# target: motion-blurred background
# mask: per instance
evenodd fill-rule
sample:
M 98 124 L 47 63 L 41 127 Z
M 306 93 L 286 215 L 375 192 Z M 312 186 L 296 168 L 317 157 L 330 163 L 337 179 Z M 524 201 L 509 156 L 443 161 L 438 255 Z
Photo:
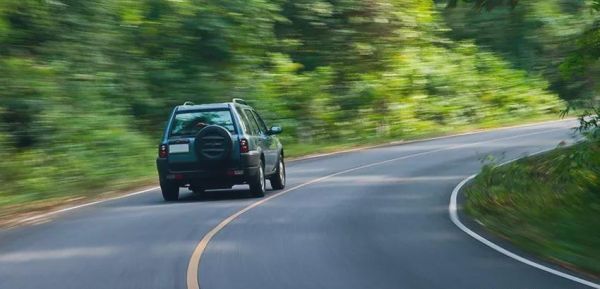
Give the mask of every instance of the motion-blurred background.
M 270 123 L 284 126 L 283 138 L 290 155 L 300 155 L 320 149 L 447 133 L 470 129 L 556 118 L 569 104 L 582 112 L 592 108 L 597 89 L 600 31 L 596 23 L 599 17 L 597 1 L 569 0 L 514 1 L 347 0 L 1 0 L 0 7 L 0 208 L 7 212 L 26 203 L 50 198 L 57 200 L 147 183 L 156 179 L 154 164 L 157 143 L 171 108 L 188 100 L 199 103 L 227 101 L 235 97 L 247 99 Z

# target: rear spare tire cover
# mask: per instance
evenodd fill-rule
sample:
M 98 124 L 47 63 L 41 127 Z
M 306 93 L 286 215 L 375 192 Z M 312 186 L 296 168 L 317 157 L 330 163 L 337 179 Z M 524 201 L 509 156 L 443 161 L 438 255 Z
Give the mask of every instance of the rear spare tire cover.
M 232 137 L 228 130 L 220 126 L 212 125 L 202 129 L 196 136 L 195 146 L 200 160 L 209 161 L 220 161 L 228 159 L 232 150 Z

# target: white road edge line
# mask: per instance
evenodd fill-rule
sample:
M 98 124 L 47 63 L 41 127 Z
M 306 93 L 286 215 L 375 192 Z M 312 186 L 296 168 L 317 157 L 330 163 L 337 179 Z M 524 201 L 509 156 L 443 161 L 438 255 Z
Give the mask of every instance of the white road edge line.
M 488 129 L 484 129 L 468 132 L 437 137 L 427 138 L 403 142 L 403 141 L 390 142 L 390 143 L 346 150 L 336 152 L 314 155 L 293 159 L 287 162 L 292 162 L 304 160 L 320 158 L 328 156 L 352 152 L 366 150 L 374 148 L 381 147 L 388 145 L 400 145 L 450 138 L 488 132 L 505 130 L 515 128 L 521 128 L 539 126 L 560 122 L 571 121 L 576 118 L 566 118 L 564 119 L 556 120 L 519 125 Z M 130 193 L 123 195 L 91 202 L 65 208 L 29 217 L 16 221 L 15 225 L 19 225 L 34 222 L 51 216 L 89 206 L 130 197 L 159 189 L 160 187 L 156 186 L 143 190 Z
M 58 214 L 74 210 L 81 208 L 90 206 L 110 201 L 126 198 L 137 195 L 152 191 L 157 189 L 160 187 L 153 187 L 147 189 L 127 194 L 106 199 L 95 201 L 74 206 L 61 209 L 26 218 L 18 221 L 17 224 L 32 222 L 52 216 Z
M 203 254 L 213 237 L 234 220 L 250 210 L 278 197 L 306 186 L 326 180 L 347 173 L 388 163 L 434 153 L 439 152 L 452 150 L 482 144 L 489 143 L 529 136 L 544 134 L 565 129 L 564 127 L 529 133 L 521 134 L 471 143 L 451 146 L 443 148 L 411 154 L 378 162 L 368 164 L 352 168 L 328 175 L 303 183 L 291 188 L 274 194 L 268 197 L 252 203 L 236 212 L 220 222 L 207 233 L 203 237 L 199 242 L 192 254 L 189 261 L 186 276 L 187 289 L 200 289 L 199 270 L 200 265 Z
M 482 243 L 500 253 L 520 262 L 555 275 L 593 288 L 600 289 L 600 284 L 595 283 L 569 274 L 564 272 L 553 269 L 518 255 L 492 242 L 471 230 L 461 222 L 458 216 L 458 208 L 457 201 L 460 190 L 470 181 L 475 178 L 478 174 L 474 174 L 461 181 L 454 189 L 451 195 L 449 207 L 449 215 L 452 222 L 461 230 L 476 240 Z M 550 149 L 546 149 L 530 154 L 529 157 L 541 154 L 556 149 L 552 148 Z M 522 158 L 521 157 L 504 162 L 498 166 L 501 166 L 514 162 Z

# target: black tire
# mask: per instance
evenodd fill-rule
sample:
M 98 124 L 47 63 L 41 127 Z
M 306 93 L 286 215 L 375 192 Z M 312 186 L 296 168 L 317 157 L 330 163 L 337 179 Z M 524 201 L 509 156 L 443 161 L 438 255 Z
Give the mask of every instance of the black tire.
M 162 194 L 164 200 L 169 202 L 173 201 L 177 201 L 179 197 L 179 187 L 177 184 L 166 181 L 167 182 L 161 182 L 160 186 Z
M 211 125 L 202 129 L 195 137 L 195 145 L 196 151 L 200 160 L 206 162 L 206 161 L 211 162 L 222 161 L 228 159 L 231 153 L 233 146 L 232 137 L 228 130 L 220 126 L 215 125 Z
M 271 187 L 275 190 L 281 190 L 285 188 L 286 182 L 286 172 L 284 159 L 282 155 L 280 155 L 278 165 L 275 173 L 270 179 Z
M 262 197 L 265 195 L 266 191 L 266 183 L 264 171 L 264 166 L 262 160 L 259 165 L 258 173 L 256 175 L 253 179 L 253 180 L 249 182 L 250 187 L 250 191 L 252 195 L 258 197 Z

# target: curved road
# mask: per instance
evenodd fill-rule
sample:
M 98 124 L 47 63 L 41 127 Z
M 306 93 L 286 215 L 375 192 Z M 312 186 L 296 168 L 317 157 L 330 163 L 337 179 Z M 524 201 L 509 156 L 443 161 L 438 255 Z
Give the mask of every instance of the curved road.
M 244 213 L 219 231 L 206 247 L 197 273 L 187 277 L 186 272 L 193 252 L 202 238 L 226 218 L 258 200 L 249 197 L 244 189 L 220 192 L 208 199 L 198 199 L 187 192 L 178 203 L 164 203 L 157 190 L 123 199 L 110 201 L 61 214 L 46 222 L 0 232 L 0 289 L 54 288 L 187 288 L 186 278 L 198 278 L 201 289 L 275 289 L 428 288 L 508 288 L 512 289 L 589 288 L 518 262 L 494 251 L 463 233 L 448 218 L 449 197 L 455 185 L 481 167 L 481 160 L 491 154 L 500 159 L 510 159 L 555 146 L 562 141 L 572 141 L 574 121 L 563 121 L 531 126 L 506 129 L 358 151 L 288 163 L 288 188 L 307 183 L 311 183 L 272 199 Z M 272 190 L 269 195 L 280 193 Z

